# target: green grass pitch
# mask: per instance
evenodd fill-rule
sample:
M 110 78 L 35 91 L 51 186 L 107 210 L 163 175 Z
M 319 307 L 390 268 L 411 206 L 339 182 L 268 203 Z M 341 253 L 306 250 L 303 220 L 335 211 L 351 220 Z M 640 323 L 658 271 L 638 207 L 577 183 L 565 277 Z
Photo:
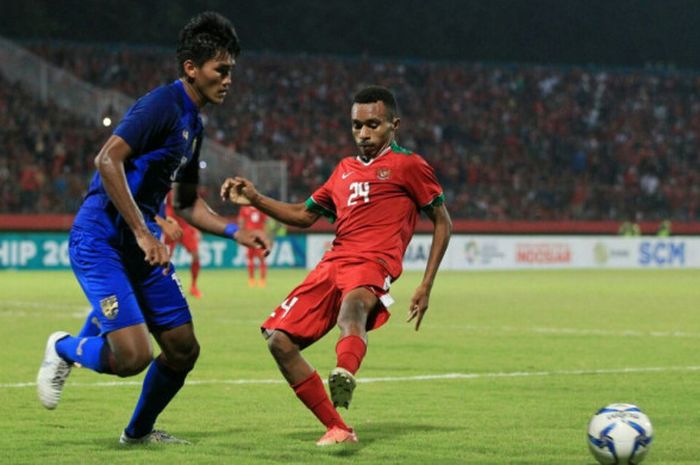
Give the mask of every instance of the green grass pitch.
M 324 430 L 284 384 L 261 337 L 257 326 L 306 274 L 304 270 L 271 270 L 267 289 L 248 289 L 245 271 L 203 271 L 200 280 L 203 299 L 190 300 L 203 353 L 183 390 L 161 416 L 158 427 L 194 442 L 193 446 L 121 447 L 117 441 L 138 396 L 142 376 L 123 380 L 75 368 L 68 381 L 60 404 L 55 411 L 45 411 L 37 401 L 34 382 L 48 333 L 60 329 L 77 332 L 87 309 L 83 295 L 70 272 L 0 272 L 0 464 L 189 464 L 421 464 L 530 464 L 534 465 L 593 464 L 585 439 L 587 421 L 597 408 L 611 402 L 634 402 L 647 412 L 655 428 L 654 444 L 645 464 L 698 464 L 700 458 L 700 270 L 486 272 L 482 273 L 440 272 L 434 288 L 429 311 L 419 332 L 404 322 L 411 294 L 421 275 L 407 272 L 393 287 L 393 317 L 383 328 L 372 333 L 351 409 L 340 413 L 358 432 L 360 444 L 320 449 L 313 444 Z M 337 329 L 304 353 L 324 378 L 334 365 Z M 181 269 L 184 286 L 188 288 L 187 270 Z

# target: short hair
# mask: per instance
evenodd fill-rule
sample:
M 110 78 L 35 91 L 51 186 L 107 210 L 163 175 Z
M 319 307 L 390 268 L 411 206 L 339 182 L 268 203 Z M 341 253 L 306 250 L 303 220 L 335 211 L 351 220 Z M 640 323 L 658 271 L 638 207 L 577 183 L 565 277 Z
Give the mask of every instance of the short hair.
M 226 51 L 233 57 L 237 57 L 240 52 L 240 43 L 234 27 L 228 19 L 216 12 L 208 11 L 199 14 L 190 19 L 180 32 L 177 52 L 177 56 L 180 76 L 184 75 L 183 63 L 190 59 L 196 66 L 200 67 L 207 61 L 218 56 L 222 51 Z
M 367 103 L 383 102 L 388 111 L 390 119 L 399 116 L 398 106 L 394 94 L 388 89 L 382 86 L 373 85 L 364 88 L 361 90 L 354 96 L 353 103 L 358 103 L 362 104 Z

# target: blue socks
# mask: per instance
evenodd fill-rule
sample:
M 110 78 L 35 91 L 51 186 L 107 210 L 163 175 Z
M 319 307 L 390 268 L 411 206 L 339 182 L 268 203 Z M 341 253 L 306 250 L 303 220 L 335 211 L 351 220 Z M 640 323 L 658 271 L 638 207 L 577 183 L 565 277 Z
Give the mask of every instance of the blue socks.
M 97 317 L 98 311 L 94 309 L 88 314 L 85 322 L 83 327 L 76 337 L 98 336 L 101 332 L 101 326 L 100 328 L 99 318 Z
M 157 357 L 151 364 L 145 377 L 141 394 L 131 420 L 125 431 L 129 437 L 138 438 L 150 433 L 153 429 L 157 416 L 163 411 L 170 401 L 184 384 L 188 372 L 177 372 L 164 365 Z
M 90 337 L 78 337 L 68 336 L 56 342 L 56 350 L 59 356 L 71 363 L 78 363 L 83 366 L 99 373 L 110 373 L 109 357 L 110 351 L 109 345 L 105 337 L 96 336 Z

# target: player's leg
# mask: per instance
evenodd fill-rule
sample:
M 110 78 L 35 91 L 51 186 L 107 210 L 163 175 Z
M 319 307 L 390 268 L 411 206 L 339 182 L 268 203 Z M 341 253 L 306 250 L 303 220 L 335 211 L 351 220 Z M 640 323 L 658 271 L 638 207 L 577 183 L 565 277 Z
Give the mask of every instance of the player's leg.
M 367 323 L 369 314 L 377 307 L 379 301 L 375 294 L 366 288 L 358 288 L 348 292 L 342 302 L 337 323 L 340 330 L 340 336 L 336 346 L 337 362 L 329 377 L 329 387 L 334 406 L 341 406 L 348 409 L 356 383 L 354 376 L 358 370 L 366 353 L 367 341 Z
M 296 343 L 283 331 L 276 330 L 271 332 L 265 331 L 267 337 L 268 347 L 281 372 L 299 399 L 316 417 L 327 428 L 327 433 L 319 440 L 318 445 L 327 445 L 340 442 L 357 442 L 357 437 L 350 427 L 345 423 L 331 403 L 318 372 L 302 357 L 300 346 Z
M 251 248 L 247 248 L 247 254 L 246 252 L 247 259 L 248 279 L 248 283 L 249 287 L 254 287 L 256 283 L 255 278 L 255 251 Z
M 197 281 L 201 267 L 199 251 L 199 237 L 200 233 L 189 225 L 185 224 L 183 228 L 182 244 L 191 256 L 191 263 L 190 267 L 191 275 L 191 279 L 190 294 L 197 298 L 201 298 L 201 293 L 198 288 Z
M 57 406 L 64 385 L 73 365 L 77 363 L 96 372 L 129 376 L 142 371 L 149 363 L 151 356 L 150 343 L 138 303 L 117 252 L 103 244 L 96 246 L 94 242 L 79 235 L 71 238 L 71 261 L 76 276 L 93 308 L 103 310 L 98 314 L 104 334 L 95 336 L 74 337 L 64 332 L 53 333 L 47 342 L 44 359 L 37 375 L 37 388 L 40 401 L 47 408 L 52 409 Z
M 101 332 L 101 326 L 99 322 L 99 315 L 100 311 L 98 309 L 92 308 L 88 314 L 85 321 L 83 326 L 77 336 L 78 337 L 98 336 Z
M 149 443 L 153 442 L 186 443 L 161 431 L 153 430 L 155 420 L 181 388 L 187 375 L 194 365 L 199 353 L 199 345 L 194 335 L 192 324 L 192 318 L 172 263 L 168 275 L 164 275 L 160 267 L 152 268 L 147 276 L 140 280 L 136 288 L 148 325 L 161 348 L 162 352 L 150 365 L 143 383 L 142 391 L 131 419 L 121 436 L 120 442 L 126 444 Z
M 266 287 L 267 266 L 266 262 L 265 257 L 262 251 L 258 249 L 255 249 L 256 255 L 259 261 L 259 271 L 260 277 L 258 285 L 262 288 Z
M 335 324 L 337 317 L 337 309 L 340 303 L 340 292 L 335 286 L 332 267 L 326 263 L 322 263 L 310 273 L 302 284 L 293 290 L 285 300 L 262 325 L 264 334 L 268 339 L 268 346 L 280 370 L 297 396 L 328 430 L 317 444 L 326 445 L 341 442 L 356 442 L 357 438 L 352 429 L 347 426 L 332 405 L 319 375 L 301 355 L 301 350 L 327 333 Z
M 120 441 L 127 444 L 134 443 L 155 442 L 188 443 L 160 431 L 154 430 L 155 422 L 158 416 L 166 407 L 183 385 L 187 374 L 192 370 L 199 354 L 199 345 L 194 334 L 192 322 L 175 328 L 154 332 L 154 336 L 162 350 L 161 354 L 152 362 L 145 377 L 141 394 L 131 419 L 124 431 Z

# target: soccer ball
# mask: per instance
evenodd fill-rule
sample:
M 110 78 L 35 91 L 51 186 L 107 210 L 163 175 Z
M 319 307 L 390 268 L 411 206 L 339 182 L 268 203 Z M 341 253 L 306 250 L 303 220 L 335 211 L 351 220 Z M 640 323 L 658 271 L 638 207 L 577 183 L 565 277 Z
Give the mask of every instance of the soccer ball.
M 653 437 L 653 429 L 649 419 L 636 405 L 621 403 L 615 403 L 598 410 L 591 419 L 588 426 L 588 447 L 595 458 L 601 465 L 635 465 L 642 462 L 650 448 Z

